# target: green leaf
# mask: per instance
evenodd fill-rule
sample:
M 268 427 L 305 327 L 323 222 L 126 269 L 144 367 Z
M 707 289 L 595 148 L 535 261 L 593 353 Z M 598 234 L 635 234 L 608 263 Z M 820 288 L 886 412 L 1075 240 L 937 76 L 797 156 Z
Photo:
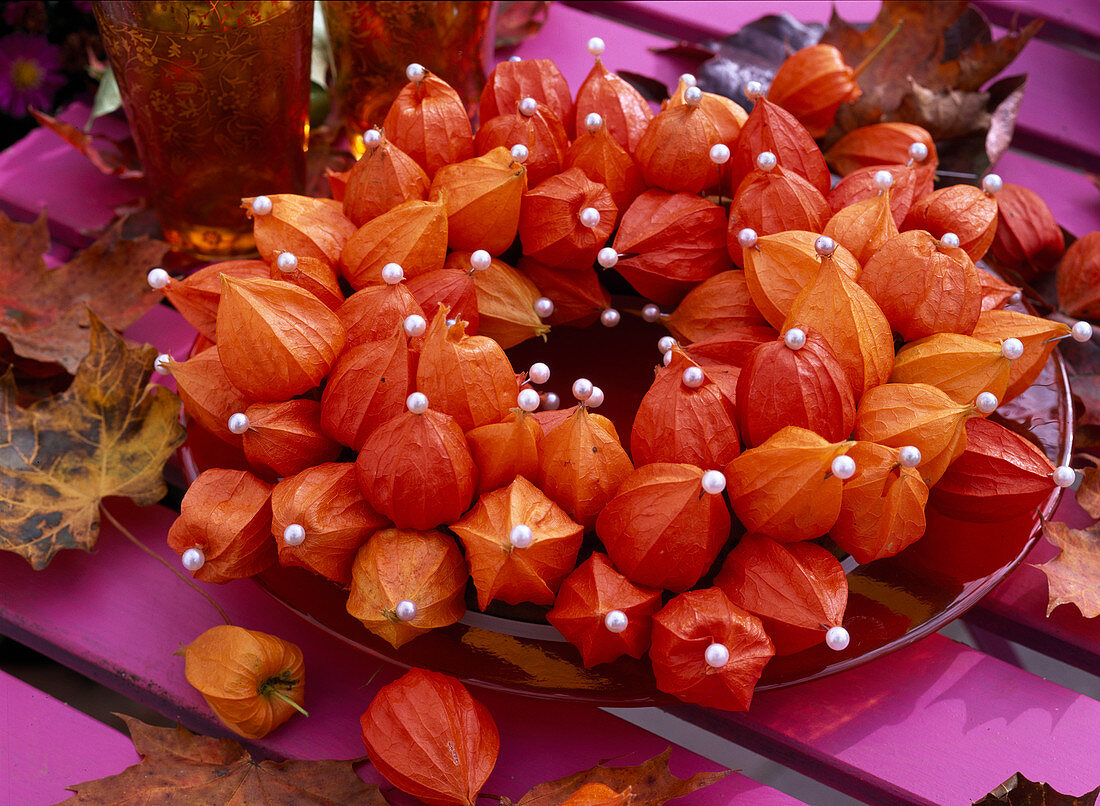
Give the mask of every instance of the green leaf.
M 103 74 L 93 103 L 91 114 L 84 128 L 84 132 L 90 132 L 94 121 L 99 117 L 113 113 L 122 107 L 122 97 L 112 69 L 108 67 Z

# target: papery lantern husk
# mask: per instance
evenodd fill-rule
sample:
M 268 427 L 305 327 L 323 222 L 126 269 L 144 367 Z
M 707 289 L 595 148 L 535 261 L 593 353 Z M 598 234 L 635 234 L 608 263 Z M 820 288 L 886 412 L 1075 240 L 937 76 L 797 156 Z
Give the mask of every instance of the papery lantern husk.
M 243 444 L 241 436 L 231 432 L 228 427 L 228 420 L 234 413 L 244 411 L 252 401 L 233 385 L 226 374 L 216 344 L 194 355 L 185 362 L 169 361 L 167 367 L 176 383 L 178 392 L 188 417 L 197 421 L 203 428 L 226 442 L 239 447 Z
M 289 194 L 278 194 L 267 197 L 272 201 L 271 213 L 257 216 L 252 213 L 253 197 L 242 199 L 241 206 L 253 220 L 253 231 L 257 249 L 263 260 L 273 265 L 279 252 L 289 251 L 299 258 L 310 257 L 336 265 L 347 241 L 356 230 L 356 225 L 344 216 L 342 203 L 332 200 Z
M 842 481 L 831 474 L 832 461 L 847 452 L 853 443 L 845 442 L 831 443 L 813 432 L 792 425 L 779 431 L 763 443 L 742 453 L 726 465 L 727 488 L 734 513 L 748 531 L 761 533 L 783 543 L 812 539 L 827 533 L 836 521 L 841 505 Z
M 275 636 L 230 625 L 218 625 L 205 631 L 183 649 L 185 664 L 184 674 L 189 684 L 200 692 L 219 720 L 238 735 L 251 739 L 262 738 L 295 715 L 304 704 L 304 662 L 300 647 Z
M 523 476 L 518 476 L 507 486 L 481 496 L 472 510 L 451 527 L 463 545 L 477 594 L 479 608 L 485 610 L 491 601 L 498 600 L 514 605 L 524 602 L 550 606 L 563 580 L 575 566 L 583 535 L 583 528 L 569 517 L 566 512 Z M 517 525 L 529 526 L 534 538 L 526 548 L 515 548 L 510 541 L 510 532 Z
M 349 171 L 342 200 L 344 215 L 358 227 L 404 202 L 427 199 L 430 181 L 423 169 L 407 154 L 383 136 L 376 147 L 368 149 Z
M 1073 243 L 1067 250 L 1057 272 L 1057 291 L 1060 307 L 1071 315 L 1100 318 L 1100 238 L 1100 232 L 1090 232 Z
M 580 651 L 585 668 L 613 661 L 625 654 L 639 659 L 649 647 L 653 615 L 662 607 L 661 590 L 636 585 L 615 569 L 606 554 L 595 552 L 570 573 L 559 589 L 553 608 L 547 615 L 547 620 Z M 627 628 L 617 634 L 607 629 L 605 618 L 614 609 L 627 615 Z
M 466 613 L 465 592 L 468 577 L 467 566 L 454 538 L 440 532 L 389 528 L 374 532 L 355 554 L 350 569 L 350 592 L 347 603 L 347 612 L 361 621 L 366 628 L 397 648 L 431 629 L 456 623 Z M 395 611 L 396 605 L 405 599 L 416 604 L 416 615 L 409 621 L 400 621 Z
M 961 248 L 946 246 L 924 230 L 913 230 L 900 233 L 882 246 L 866 264 L 859 278 L 859 285 L 873 298 L 888 320 L 893 330 L 908 342 L 943 331 L 971 335 L 981 311 L 982 293 L 977 270 L 969 256 Z
M 897 228 L 902 229 L 907 216 L 915 200 L 924 195 L 922 183 L 925 175 L 918 168 L 901 164 L 885 164 L 856 169 L 843 178 L 832 190 L 826 193 L 827 200 L 835 214 L 852 205 L 878 196 L 882 191 L 874 182 L 875 175 L 882 170 L 889 171 L 893 179 L 888 200 L 892 217 Z
M 757 169 L 749 173 L 736 189 L 732 200 L 727 235 L 730 249 L 740 256 L 740 247 L 737 243 L 737 236 L 741 229 L 750 227 L 760 235 L 770 235 L 789 230 L 821 232 L 833 212 L 822 193 L 800 175 L 781 166 L 776 166 L 769 171 Z
M 753 690 L 765 666 L 774 655 L 774 647 L 758 618 L 733 604 L 718 587 L 681 593 L 654 616 L 650 656 L 658 688 L 684 701 L 726 710 L 747 711 L 751 703 Z M 729 661 L 720 668 L 711 667 L 705 660 L 706 649 L 713 643 L 722 643 L 729 651 Z
M 561 171 L 569 145 L 569 140 L 562 122 L 549 107 L 539 104 L 534 114 L 529 117 L 515 109 L 483 121 L 475 137 L 475 152 L 480 155 L 499 147 L 509 149 L 518 144 L 528 147 L 528 157 L 523 164 L 527 171 L 529 185 L 533 187 Z
M 672 312 L 661 319 L 661 324 L 665 326 L 675 338 L 685 343 L 699 341 L 717 335 L 723 331 L 741 326 L 767 326 L 767 322 L 752 301 L 743 270 L 730 270 L 714 275 L 695 286 Z
M 975 262 L 981 259 L 992 244 L 996 230 L 998 215 L 997 197 L 973 186 L 960 184 L 942 188 L 922 197 L 916 197 L 902 225 L 904 229 L 923 229 L 938 238 L 949 232 L 956 234 L 960 240 L 959 247 Z
M 423 168 L 429 178 L 444 166 L 474 157 L 473 134 L 464 104 L 455 90 L 435 75 L 429 73 L 420 81 L 406 84 L 390 107 L 382 126 L 388 138 Z
M 928 148 L 928 155 L 922 164 L 934 167 L 939 163 L 935 145 L 930 133 L 922 127 L 915 124 L 900 122 L 886 122 L 860 127 L 847 133 L 825 153 L 826 161 L 838 175 L 844 176 L 860 168 L 891 164 L 905 164 L 910 160 L 909 149 L 914 142 L 919 142 Z
M 245 455 L 252 466 L 269 471 L 279 477 L 291 476 L 313 465 L 335 460 L 342 449 L 342 445 L 321 431 L 321 402 L 309 399 L 296 399 L 277 403 L 255 403 L 244 411 L 249 421 L 249 428 L 242 436 Z
M 448 325 L 446 310 L 440 306 L 431 322 L 422 342 L 416 377 L 416 389 L 427 396 L 433 409 L 453 416 L 464 432 L 489 423 L 500 422 L 516 404 L 518 385 L 509 360 L 498 343 L 485 336 L 465 336 L 465 324 L 462 320 Z
M 530 419 L 537 422 L 542 431 L 543 437 L 557 427 L 570 419 L 582 407 L 579 403 L 570 407 L 553 410 L 540 410 L 530 414 Z M 593 415 L 599 418 L 595 422 L 609 434 L 617 435 L 614 426 L 605 418 Z
M 1029 188 L 1005 182 L 996 195 L 997 220 L 990 252 L 998 264 L 1016 272 L 1025 280 L 1030 280 L 1041 274 L 1052 272 L 1065 252 L 1064 236 L 1050 209 L 1040 196 Z
M 468 270 L 457 270 L 444 268 L 412 279 L 404 284 L 419 304 L 426 315 L 434 313 L 441 304 L 451 313 L 452 318 L 465 322 L 467 335 L 477 335 L 479 331 L 480 319 L 474 282 Z
M 670 364 L 657 368 L 655 380 L 640 402 L 633 423 L 630 443 L 632 460 L 640 466 L 654 462 L 668 462 L 688 464 L 707 469 L 723 467 L 741 451 L 734 404 L 705 373 L 703 383 L 694 389 L 685 385 L 682 379 L 684 370 L 699 365 L 675 346 Z
M 346 186 L 351 174 L 351 170 L 341 171 L 336 171 L 331 168 L 325 168 L 324 175 L 327 181 L 331 197 L 335 200 L 343 203 L 346 191 Z M 344 215 L 347 216 L 346 210 Z
M 779 335 L 778 331 L 766 325 L 744 325 L 729 327 L 714 335 L 687 345 L 682 348 L 686 354 L 702 365 L 708 362 L 720 362 L 739 368 L 745 365 L 753 351 L 760 345 L 775 340 Z
M 345 300 L 336 270 L 328 262 L 310 257 L 297 258 L 296 267 L 286 272 L 278 268 L 277 263 L 272 267 L 268 275 L 269 279 L 285 281 L 297 285 L 317 297 L 332 310 L 336 311 Z
M 760 152 L 769 151 L 777 156 L 777 164 L 802 176 L 823 194 L 828 194 L 832 183 L 830 174 L 823 155 L 811 136 L 795 117 L 778 105 L 764 97 L 755 102 L 754 106 L 742 128 L 729 163 L 731 180 L 731 186 L 736 188 L 747 175 L 755 169 L 755 161 Z
M 900 466 L 898 450 L 871 442 L 857 441 L 848 452 L 856 467 L 856 473 L 844 483 L 840 515 L 830 532 L 833 541 L 862 564 L 895 555 L 922 537 L 926 527 L 925 508 L 930 491 L 917 469 Z
M 715 582 L 733 604 L 760 618 L 777 655 L 790 655 L 824 642 L 827 629 L 842 625 L 848 597 L 847 577 L 840 563 L 828 550 L 811 543 L 781 544 L 764 535 L 746 534 L 726 558 Z
M 489 267 L 483 270 L 468 269 L 474 285 L 479 319 L 479 333 L 496 341 L 504 350 L 535 337 L 545 338 L 551 328 L 535 313 L 534 304 L 542 295 L 538 287 L 520 271 L 498 259 L 493 259 Z M 447 268 L 458 270 L 470 266 L 471 252 L 452 252 L 447 259 Z
M 479 117 L 483 121 L 515 110 L 522 99 L 532 96 L 538 103 L 547 105 L 565 126 L 570 137 L 574 132 L 573 100 L 567 82 L 552 59 L 524 59 L 519 61 L 499 61 L 488 76 L 480 98 Z
M 406 398 L 410 391 L 411 359 L 404 332 L 396 331 L 387 339 L 365 342 L 347 349 L 339 358 L 329 376 L 321 401 L 321 424 L 324 432 L 341 443 L 357 450 L 375 428 L 403 411 Z
M 792 425 L 813 431 L 830 442 L 838 442 L 851 436 L 855 421 L 855 402 L 850 384 L 834 351 L 815 329 L 804 328 L 806 338 L 803 346 L 796 350 L 788 347 L 782 337 L 755 348 L 741 369 L 737 390 L 737 416 L 740 437 L 749 447 L 759 445 L 785 426 Z
M 432 806 L 472 806 L 493 769 L 499 750 L 499 734 L 488 709 L 473 697 L 458 680 L 436 672 L 414 668 L 396 681 L 380 689 L 361 718 L 363 738 L 372 764 L 390 782 L 406 793 Z
M 596 132 L 589 132 L 585 129 L 568 149 L 564 163 L 566 169 L 579 168 L 591 181 L 601 183 L 608 189 L 620 217 L 633 201 L 646 190 L 646 184 L 642 177 L 642 172 L 632 156 L 612 137 L 605 126 L 601 126 Z
M 601 284 L 595 270 L 591 268 L 574 268 L 567 271 L 562 271 L 525 256 L 519 260 L 518 269 L 533 282 L 540 292 L 554 303 L 554 312 L 545 320 L 550 326 L 567 325 L 583 327 L 593 324 L 598 320 L 603 310 L 611 307 L 611 296 Z
M 706 493 L 702 487 L 703 469 L 687 464 L 658 462 L 640 466 L 623 480 L 615 494 L 602 509 L 596 521 L 596 531 L 616 567 L 632 581 L 641 585 L 680 592 L 694 586 L 711 566 L 730 535 L 730 514 L 723 495 Z
M 979 267 L 979 280 L 982 290 L 982 310 L 984 311 L 1004 308 L 1014 297 L 1021 292 L 1021 287 L 1011 285 L 1002 280 L 991 272 Z
M 578 168 L 573 168 L 547 180 L 524 194 L 519 223 L 519 232 L 524 254 L 547 265 L 558 267 L 578 267 L 591 265 L 611 234 L 618 216 L 618 211 L 607 188 L 601 184 L 592 181 Z M 579 219 L 580 212 L 587 208 L 594 208 L 600 213 L 598 223 L 593 227 L 584 226 Z
M 270 276 L 270 269 L 267 263 L 259 260 L 235 260 L 215 263 L 200 269 L 182 280 L 172 280 L 163 290 L 164 295 L 178 312 L 203 336 L 212 342 L 216 341 L 216 325 L 218 308 L 221 296 L 221 274 L 242 278 L 266 278 Z
M 930 485 L 934 485 L 949 466 L 966 448 L 966 420 L 975 415 L 974 405 L 957 403 L 941 390 L 926 384 L 907 384 L 889 383 L 873 388 L 864 394 L 858 405 L 855 434 L 858 440 L 874 442 L 898 449 L 911 445 L 919 449 L 923 460 L 918 466 L 922 478 Z
M 1039 510 L 1056 489 L 1053 480 L 1054 466 L 1039 448 L 1020 435 L 992 421 L 974 417 L 966 422 L 967 448 L 952 464 L 932 489 L 929 498 L 929 506 L 950 517 L 971 522 L 993 522 L 1006 520 Z
M 410 290 L 410 285 L 403 282 L 390 285 L 370 285 L 352 294 L 336 312 L 347 333 L 347 342 L 350 347 L 360 346 L 368 342 L 387 341 L 396 333 L 402 332 L 405 319 L 411 315 L 425 315 L 425 311 Z
M 509 149 L 495 148 L 482 156 L 443 166 L 433 180 L 429 195 L 433 199 L 443 195 L 447 211 L 448 242 L 451 249 L 466 251 L 485 250 L 497 256 L 509 248 L 515 240 L 519 225 L 522 200 L 528 187 L 526 170 L 523 165 L 513 161 Z
M 826 262 L 832 262 L 854 281 L 860 277 L 860 264 L 850 252 L 839 244 L 831 257 L 823 259 L 815 250 L 815 243 L 819 235 L 809 231 L 789 231 L 759 237 L 755 247 L 741 250 L 741 259 L 745 268 L 745 277 L 751 299 L 769 324 L 777 328 L 781 327 L 795 299 L 803 289 L 812 283 Z
M 272 517 L 272 531 L 278 546 L 278 560 L 281 565 L 306 568 L 344 587 L 350 585 L 352 563 L 358 550 L 375 531 L 386 525 L 387 520 L 373 510 L 363 496 L 356 479 L 354 464 L 329 462 L 315 465 L 277 483 L 271 493 Z M 305 540 L 296 546 L 283 541 L 284 532 L 292 523 L 301 526 L 305 533 Z
M 783 333 L 792 327 L 811 328 L 819 332 L 832 348 L 843 368 L 857 402 L 865 391 L 888 380 L 894 361 L 894 344 L 890 324 L 876 302 L 836 263 L 830 260 L 822 262 L 822 267 L 813 281 L 802 290 L 792 303 L 788 315 L 781 327 Z
M 900 233 L 890 210 L 890 193 L 888 189 L 879 195 L 848 205 L 831 216 L 822 231 L 824 235 L 833 238 L 835 242 L 848 249 L 862 266 L 888 241 Z
M 803 48 L 788 56 L 781 64 L 768 88 L 768 99 L 779 105 L 792 114 L 814 138 L 823 137 L 833 125 L 838 107 L 843 103 L 853 102 L 863 94 L 855 78 L 855 72 L 846 64 L 840 51 L 832 45 L 817 44 Z
M 363 444 L 356 462 L 357 479 L 366 499 L 376 511 L 390 519 L 397 527 L 425 530 L 457 521 L 473 501 L 478 481 L 478 474 L 461 427 L 448 415 L 434 409 L 418 415 L 407 411 L 390 418 L 372 431 Z
M 722 143 L 733 150 L 742 125 L 747 117 L 743 110 L 731 102 L 734 108 L 741 111 L 741 116 L 730 115 L 726 106 L 717 106 L 710 109 L 701 103 L 694 106 L 683 103 L 669 103 L 648 125 L 634 151 L 634 155 L 647 185 L 673 192 L 699 193 L 719 190 L 725 169 L 712 161 L 709 154 L 712 147 Z
M 261 573 L 276 564 L 276 547 L 271 535 L 271 486 L 251 473 L 239 470 L 210 469 L 205 471 L 190 485 L 181 502 L 181 515 L 172 523 L 167 536 L 168 545 L 179 555 L 192 548 L 201 549 L 205 558 L 203 565 L 193 573 L 194 578 L 207 583 L 223 583 Z
M 1000 345 L 1005 339 L 1013 337 L 1020 340 L 1024 348 L 1022 356 L 1010 363 L 1008 387 L 999 403 L 1003 404 L 1022 394 L 1038 378 L 1057 343 L 1056 339 L 1063 338 L 1070 334 L 1069 325 L 1044 318 L 1009 310 L 988 310 L 981 313 L 971 335 L 977 339 Z
M 466 435 L 472 456 L 479 469 L 478 495 L 507 486 L 518 476 L 537 479 L 538 469 L 538 446 L 544 434 L 539 422 L 525 412 L 518 411 L 509 415 L 503 422 L 487 424 L 471 430 Z
M 598 56 L 593 66 L 577 92 L 575 106 L 575 132 L 585 131 L 585 117 L 594 112 L 600 115 L 609 133 L 628 153 L 633 154 L 654 115 L 647 101 L 627 82 L 616 74 L 608 71 Z
M 963 583 L 982 578 L 1000 569 L 1018 557 L 1041 522 L 1039 513 L 1032 511 L 1008 520 L 993 522 L 962 521 L 947 516 L 930 506 L 927 510 L 927 524 L 925 536 L 897 556 L 897 563 L 934 582 Z
M 384 283 L 381 269 L 390 262 L 398 263 L 408 278 L 442 268 L 446 258 L 448 239 L 448 226 L 446 206 L 440 198 L 434 196 L 429 202 L 416 200 L 403 203 L 365 223 L 349 239 L 340 259 L 341 273 L 355 289 L 360 289 L 368 285 Z
M 718 205 L 692 194 L 649 190 L 637 198 L 624 214 L 613 244 L 615 250 L 623 256 L 614 268 L 642 295 L 662 305 L 676 305 L 701 281 L 732 267 L 726 247 L 726 213 Z
M 961 405 L 972 403 L 981 392 L 990 392 L 1000 401 L 1006 393 L 1012 361 L 1003 356 L 1001 345 L 953 333 L 939 333 L 907 344 L 897 353 L 890 383 L 923 383 L 935 386 Z
M 576 521 L 586 529 L 592 528 L 600 511 L 616 492 L 620 484 L 633 470 L 633 465 L 619 442 L 614 426 L 601 415 L 589 413 L 586 406 L 578 406 L 568 417 L 546 433 L 540 443 L 538 486 Z

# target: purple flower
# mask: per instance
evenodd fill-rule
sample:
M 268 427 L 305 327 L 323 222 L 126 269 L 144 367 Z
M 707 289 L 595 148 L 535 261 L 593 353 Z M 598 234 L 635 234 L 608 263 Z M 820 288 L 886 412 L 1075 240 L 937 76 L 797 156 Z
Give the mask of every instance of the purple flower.
M 60 71 L 60 50 L 42 38 L 19 32 L 0 38 L 0 109 L 13 117 L 26 117 L 30 106 L 42 109 L 49 109 L 55 93 L 67 81 Z

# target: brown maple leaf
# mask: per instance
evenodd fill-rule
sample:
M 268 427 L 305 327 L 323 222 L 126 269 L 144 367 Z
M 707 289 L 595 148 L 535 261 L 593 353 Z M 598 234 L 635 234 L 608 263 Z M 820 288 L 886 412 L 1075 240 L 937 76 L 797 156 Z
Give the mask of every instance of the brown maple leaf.
M 1085 468 L 1082 473 L 1082 479 L 1075 495 L 1078 505 L 1093 518 L 1100 518 L 1100 468 Z
M 1100 615 L 1100 525 L 1095 525 L 1086 530 L 1075 530 L 1061 522 L 1046 522 L 1043 528 L 1044 537 L 1053 545 L 1062 551 L 1052 560 L 1037 566 L 1047 577 L 1049 597 L 1047 615 L 1061 604 L 1074 604 L 1085 618 L 1094 618 Z
M 179 806 L 214 806 L 231 803 L 235 806 L 313 805 L 318 806 L 383 806 L 387 803 L 376 786 L 365 783 L 354 772 L 355 760 L 257 762 L 236 742 L 197 735 L 179 726 L 173 729 L 150 726 L 137 719 L 118 714 L 127 724 L 135 749 L 143 760 L 119 774 L 69 787 L 76 795 L 63 802 L 69 806 L 100 805 L 156 806 L 170 802 Z
M 144 175 L 132 140 L 115 141 L 103 136 L 90 134 L 70 124 L 34 109 L 30 112 L 39 124 L 51 130 L 79 152 L 85 155 L 94 166 L 104 174 L 117 176 L 123 179 L 141 179 Z M 101 141 L 114 149 L 108 150 L 101 147 L 96 141 Z
M 1078 796 L 1065 795 L 1057 791 L 1047 783 L 1033 782 L 1018 772 L 973 805 L 978 806 L 1095 806 L 1100 795 L 1100 787 Z
M 72 374 L 87 351 L 88 337 L 88 307 L 95 310 L 106 325 L 121 332 L 161 299 L 161 294 L 149 288 L 145 278 L 148 270 L 158 264 L 169 248 L 167 244 L 145 238 L 126 240 L 121 237 L 122 221 L 112 226 L 97 241 L 63 265 L 49 269 L 42 257 L 51 245 L 44 212 L 33 224 L 15 223 L 0 212 L 0 335 L 6 336 L 17 355 L 43 362 L 57 362 Z
M 134 349 L 90 312 L 90 347 L 67 391 L 20 409 L 16 402 L 17 390 L 11 370 L 0 377 L 0 549 L 19 553 L 36 569 L 44 568 L 56 552 L 66 547 L 90 550 L 98 537 L 100 500 L 108 496 L 129 497 L 141 506 L 158 502 L 164 495 L 163 466 L 185 437 L 178 419 L 179 399 L 167 389 L 148 385 L 157 351 L 149 345 Z

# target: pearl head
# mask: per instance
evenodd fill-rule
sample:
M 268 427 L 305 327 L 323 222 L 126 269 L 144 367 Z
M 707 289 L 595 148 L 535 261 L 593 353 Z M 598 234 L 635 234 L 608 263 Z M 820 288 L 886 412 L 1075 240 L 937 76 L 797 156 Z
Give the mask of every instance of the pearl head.
M 380 131 L 376 129 L 371 129 L 363 133 L 363 143 L 366 148 L 370 150 L 373 150 L 380 146 L 382 141 L 382 136 Z
M 390 285 L 394 285 L 401 282 L 404 278 L 403 268 L 396 262 L 391 262 L 384 265 L 381 274 L 383 280 Z
M 585 119 L 585 127 L 589 133 L 594 133 L 599 131 L 603 126 L 603 118 L 597 113 L 593 112 L 588 114 Z
M 600 222 L 601 217 L 599 211 L 593 207 L 587 207 L 582 209 L 578 215 L 578 219 L 581 224 L 588 228 L 595 228 Z
M 470 258 L 471 267 L 475 270 L 486 270 L 491 266 L 492 258 L 489 252 L 482 249 L 473 251 Z
M 290 273 L 296 271 L 298 267 L 298 259 L 292 252 L 281 252 L 276 259 L 276 266 L 282 273 Z
M 147 275 L 147 281 L 150 287 L 156 290 L 160 290 L 168 286 L 171 281 L 170 275 L 162 268 L 157 267 L 149 271 Z
M 293 546 L 299 546 L 304 542 L 305 536 L 305 532 L 304 527 L 299 524 L 293 523 L 285 528 L 283 535 L 283 540 L 286 545 Z
M 914 468 L 918 466 L 922 460 L 922 455 L 919 449 L 914 446 L 905 446 L 899 449 L 899 462 L 903 467 Z
M 908 154 L 911 159 L 917 162 L 920 162 L 927 158 L 929 152 L 928 148 L 924 143 L 918 142 L 913 142 L 908 149 Z
M 698 388 L 703 384 L 705 377 L 702 369 L 696 366 L 692 366 L 685 369 L 682 374 L 682 381 L 683 385 L 689 388 Z
M 749 80 L 744 87 L 744 95 L 751 101 L 756 101 L 764 95 L 764 88 L 761 82 L 754 80 Z
M 756 231 L 750 228 L 743 228 L 738 232 L 737 239 L 740 246 L 746 249 L 757 247 L 758 237 Z
M 616 634 L 624 632 L 629 625 L 627 614 L 620 610 L 611 610 L 605 615 L 604 624 L 607 630 Z
M 975 401 L 975 409 L 982 414 L 990 414 L 995 411 L 999 404 L 998 398 L 993 394 L 989 392 L 982 392 L 977 397 Z
M 520 100 L 518 107 L 519 112 L 526 117 L 530 117 L 535 115 L 538 109 L 538 103 L 536 99 L 528 96 Z
M 832 475 L 839 479 L 844 480 L 850 479 L 856 473 L 856 463 L 852 458 L 846 455 L 842 455 L 836 457 L 831 464 L 831 469 Z
M 958 236 L 954 233 L 948 232 L 943 235 L 940 239 L 940 245 L 945 247 L 958 248 L 960 243 Z
M 688 87 L 697 86 L 697 81 L 696 77 L 692 74 L 688 73 L 684 73 L 679 76 L 679 81 L 684 83 Z
M 418 314 L 412 314 L 405 318 L 403 325 L 404 331 L 408 337 L 417 337 L 421 336 L 426 332 L 427 324 L 426 319 L 422 316 Z
M 607 308 L 602 311 L 600 317 L 601 324 L 606 327 L 611 328 L 617 326 L 621 320 L 621 314 L 617 309 L 611 308 Z
M 873 176 L 873 185 L 880 191 L 884 191 L 888 189 L 893 185 L 894 181 L 892 173 L 887 170 L 879 170 Z
M 522 61 L 522 57 L 517 55 L 514 55 L 509 57 L 507 61 L 512 62 L 520 62 Z
M 663 354 L 662 362 L 664 366 L 668 366 L 671 362 L 674 355 L 671 350 Z
M 784 343 L 790 350 L 800 350 L 805 346 L 807 339 L 806 332 L 799 328 L 792 328 L 784 333 L 783 338 Z
M 199 548 L 195 547 L 185 550 L 181 556 L 181 561 L 184 568 L 189 571 L 196 572 L 202 568 L 205 563 L 205 557 L 204 552 Z
M 703 97 L 703 91 L 697 86 L 687 87 L 684 93 L 684 97 L 685 103 L 689 106 L 695 107 L 699 105 Z
M 1083 320 L 1075 323 L 1071 329 L 1071 336 L 1075 341 L 1083 343 L 1091 340 L 1093 333 L 1093 326 L 1088 322 Z
M 839 625 L 831 628 L 827 631 L 825 641 L 827 646 L 834 651 L 841 651 L 847 648 L 850 642 L 850 637 L 848 631 Z
M 597 255 L 597 261 L 600 266 L 605 269 L 611 269 L 618 263 L 619 256 L 616 250 L 610 247 L 605 247 L 600 250 Z
M 517 398 L 517 405 L 522 411 L 530 413 L 536 411 L 539 407 L 541 403 L 541 398 L 538 392 L 531 388 L 525 388 L 518 393 Z
M 554 311 L 554 305 L 553 301 L 546 297 L 540 297 L 532 304 L 536 315 L 543 319 L 544 319 L 552 315 Z
M 763 151 L 757 157 L 755 163 L 757 168 L 764 172 L 769 172 L 775 168 L 777 164 L 777 160 L 776 156 L 773 152 Z
M 266 196 L 257 196 L 252 200 L 251 208 L 254 215 L 262 216 L 270 214 L 273 208 L 272 200 Z
M 572 386 L 572 395 L 579 401 L 585 401 L 591 396 L 593 389 L 593 385 L 591 381 L 585 378 L 578 378 Z
M 237 435 L 241 435 L 248 431 L 250 425 L 250 421 L 246 414 L 238 412 L 231 415 L 228 419 L 227 425 L 230 432 Z
M 650 303 L 642 307 L 642 317 L 645 322 L 652 323 L 659 321 L 661 314 L 660 308 L 656 304 Z
M 418 415 L 423 414 L 429 409 L 429 400 L 425 394 L 418 392 L 414 392 L 407 397 L 406 404 L 408 411 Z
M 516 144 L 511 148 L 510 153 L 511 158 L 515 163 L 522 164 L 528 160 L 529 156 L 529 149 L 524 144 Z
M 542 409 L 546 411 L 557 411 L 560 407 L 560 397 L 555 393 L 549 392 L 544 395 L 542 405 Z
M 984 192 L 991 195 L 999 192 L 1003 187 L 1003 180 L 998 174 L 990 173 L 983 177 L 981 187 Z
M 835 240 L 828 236 L 822 235 L 815 240 L 814 247 L 817 254 L 822 257 L 828 257 L 834 254 L 837 246 Z
M 528 376 L 532 382 L 540 384 L 546 383 L 550 377 L 550 368 L 544 363 L 540 362 L 536 362 L 529 367 Z
M 587 43 L 587 50 L 591 56 L 599 57 L 605 51 L 605 43 L 603 39 L 599 37 L 591 37 Z
M 1070 488 L 1076 481 L 1076 471 L 1071 467 L 1063 465 L 1055 469 L 1052 474 L 1052 478 L 1055 485 L 1061 488 Z
M 603 404 L 605 400 L 605 396 L 603 391 L 600 387 L 593 385 L 592 389 L 592 393 L 585 402 L 586 406 L 591 409 L 597 408 Z
M 405 599 L 398 602 L 394 608 L 394 612 L 397 619 L 402 622 L 408 622 L 414 619 L 417 614 L 417 607 L 415 603 L 410 600 Z
M 533 532 L 526 524 L 517 524 L 510 529 L 509 538 L 509 542 L 514 548 L 523 549 L 530 547 L 533 542 Z
M 668 354 L 678 342 L 671 336 L 665 336 L 658 340 L 658 350 L 663 354 Z
M 1002 353 L 1003 357 L 1010 360 L 1014 360 L 1020 358 L 1024 351 L 1024 346 L 1020 339 L 1011 336 L 1002 343 Z
M 703 491 L 712 495 L 720 494 L 725 490 L 727 482 L 725 475 L 721 471 L 713 470 L 709 470 L 703 474 L 701 483 Z
M 408 81 L 415 83 L 419 83 L 425 78 L 427 71 L 423 65 L 414 62 L 409 64 L 406 68 L 405 73 Z
M 705 662 L 712 668 L 722 668 L 727 664 L 730 658 L 730 653 L 728 648 L 723 644 L 715 642 L 709 645 L 706 649 L 704 655 Z
M 156 358 L 154 362 L 154 370 L 161 375 L 168 375 L 169 373 L 168 365 L 172 360 L 170 355 L 166 353 L 161 353 Z
M 722 143 L 718 143 L 710 148 L 709 157 L 712 162 L 717 165 L 722 165 L 729 161 L 731 154 L 729 147 Z

